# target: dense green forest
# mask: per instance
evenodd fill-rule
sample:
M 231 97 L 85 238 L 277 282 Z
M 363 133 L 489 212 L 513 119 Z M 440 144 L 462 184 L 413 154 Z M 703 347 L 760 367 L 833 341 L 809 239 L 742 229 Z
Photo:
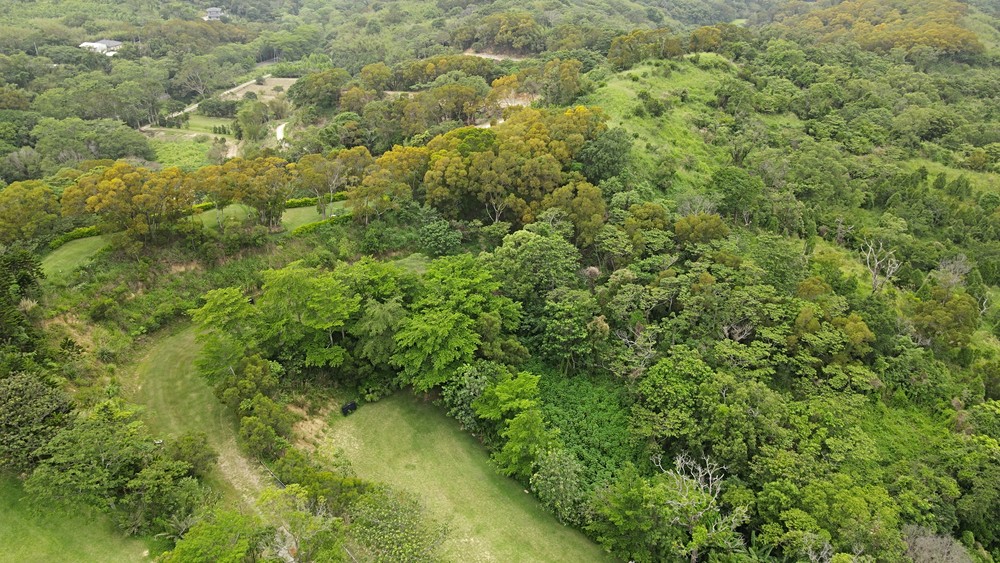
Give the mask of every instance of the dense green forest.
M 1000 545 L 1000 10 L 985 0 L 870 0 L 496 1 L 467 0 L 122 2 L 6 1 L 0 11 L 0 500 L 0 540 L 19 561 L 44 552 L 46 560 L 271 561 L 611 560 L 616 561 L 999 561 Z M 109 55 L 79 45 L 104 39 L 122 43 Z M 221 21 L 208 21 L 209 6 L 222 8 Z

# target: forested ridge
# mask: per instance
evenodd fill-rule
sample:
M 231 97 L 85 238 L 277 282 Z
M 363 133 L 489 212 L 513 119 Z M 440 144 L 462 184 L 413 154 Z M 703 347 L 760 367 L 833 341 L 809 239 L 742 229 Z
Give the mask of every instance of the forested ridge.
M 41 529 L 26 502 L 57 515 L 76 512 L 145 543 L 148 557 L 159 561 L 430 561 L 508 557 L 671 561 L 992 561 L 1000 559 L 1000 62 L 1000 14 L 989 2 L 947 0 L 807 2 L 704 0 L 676 2 L 275 1 L 223 2 L 221 21 L 203 20 L 208 3 L 75 2 L 10 2 L 0 17 L 0 465 L 4 498 L 20 496 L 9 529 Z M 474 447 L 512 487 L 477 486 L 481 499 L 413 486 L 432 466 L 409 431 L 370 436 L 351 424 L 350 410 L 379 407 L 448 441 L 459 425 Z M 374 479 L 360 441 L 406 462 Z M 488 519 L 492 509 L 538 528 L 537 538 Z M 122 42 L 112 57 L 77 46 L 100 38 Z M 35 532 L 5 539 L 15 555 L 32 552 Z M 67 525 L 53 525 L 50 543 L 69 541 Z

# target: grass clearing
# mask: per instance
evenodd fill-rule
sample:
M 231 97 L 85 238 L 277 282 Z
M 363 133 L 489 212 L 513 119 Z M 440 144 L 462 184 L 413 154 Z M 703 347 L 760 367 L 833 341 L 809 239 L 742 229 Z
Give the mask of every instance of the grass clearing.
M 323 220 L 315 205 L 297 208 L 287 209 L 282 216 L 282 224 L 287 232 L 300 226 Z M 232 204 L 223 210 L 224 218 L 234 218 L 241 222 L 250 215 L 250 208 L 241 204 Z M 215 209 L 208 209 L 194 216 L 207 228 L 218 231 L 218 216 Z M 345 208 L 345 203 L 341 201 L 331 203 L 328 209 L 328 213 Z
M 415 274 L 421 275 L 425 273 L 431 259 L 427 256 L 421 253 L 414 253 L 404 257 L 392 261 L 393 264 Z
M 287 231 L 291 231 L 298 227 L 323 220 L 316 206 L 303 207 L 287 209 L 282 216 L 282 224 Z M 330 203 L 327 209 L 328 214 L 345 207 L 345 202 L 340 201 Z
M 108 238 L 104 236 L 94 236 L 71 241 L 52 251 L 43 258 L 41 263 L 43 272 L 48 280 L 55 282 L 65 281 L 71 273 L 91 260 L 95 255 L 109 244 Z
M 604 85 L 580 101 L 584 104 L 600 106 L 610 115 L 609 127 L 621 127 L 635 138 L 633 155 L 641 167 L 650 171 L 667 163 L 677 169 L 672 188 L 679 193 L 698 189 L 707 183 L 713 170 L 724 160 L 721 149 L 707 144 L 695 124 L 699 116 L 711 115 L 716 111 L 708 106 L 715 98 L 715 90 L 725 74 L 720 57 L 704 53 L 700 55 L 703 66 L 716 63 L 720 68 L 703 69 L 690 60 L 675 61 L 679 68 L 664 75 L 669 66 L 644 63 L 609 77 Z M 638 93 L 645 89 L 652 97 L 674 102 L 685 91 L 688 102 L 668 108 L 662 117 L 637 117 L 633 112 L 639 104 Z
M 360 477 L 381 481 L 418 495 L 437 518 L 449 525 L 451 533 L 444 547 L 448 560 L 485 562 L 532 561 L 608 561 L 602 549 L 576 530 L 562 525 L 516 482 L 497 473 L 482 446 L 436 407 L 424 403 L 408 393 L 398 393 L 376 403 L 363 405 L 356 413 L 344 419 L 337 410 L 330 417 L 327 431 L 319 450 L 343 449 Z
M 219 135 L 213 132 L 213 127 L 224 126 L 231 130 L 233 122 L 233 118 L 218 118 L 201 115 L 195 112 L 192 112 L 186 125 L 180 131 L 191 131 L 209 134 L 219 136 Z
M 5 561 L 58 563 L 99 562 L 103 563 L 136 562 L 147 560 L 148 546 L 139 539 L 127 538 L 117 532 L 107 519 L 49 510 L 37 510 L 22 498 L 24 494 L 20 483 L 14 478 L 0 476 L 0 546 L 4 547 L 0 559 Z
M 207 481 L 228 503 L 252 505 L 262 487 L 267 484 L 256 465 L 241 454 L 236 442 L 237 425 L 235 420 L 216 399 L 212 389 L 198 372 L 194 362 L 202 346 L 195 341 L 195 327 L 187 326 L 171 334 L 166 334 L 156 340 L 136 366 L 125 388 L 130 400 L 144 406 L 143 418 L 155 434 L 161 437 L 176 436 L 188 431 L 206 433 L 212 447 L 219 456 L 217 466 Z
M 242 99 L 246 93 L 251 92 L 255 94 L 258 100 L 266 102 L 285 92 L 299 79 L 297 78 L 289 78 L 269 77 L 265 79 L 263 84 L 252 83 L 236 90 L 220 96 L 223 99 Z
M 192 171 L 211 164 L 207 157 L 207 153 L 212 144 L 209 139 L 201 142 L 190 139 L 183 139 L 169 140 L 151 139 L 150 144 L 156 153 L 156 160 L 166 167 L 178 167 L 186 171 Z
M 940 173 L 945 173 L 949 182 L 961 176 L 966 176 L 975 190 L 979 192 L 990 192 L 1000 194 L 1000 174 L 989 172 L 979 172 L 961 168 L 951 167 L 925 158 L 918 158 L 900 162 L 903 169 L 909 172 L 914 172 L 922 167 L 927 169 L 929 176 L 932 180 Z
M 200 220 L 205 228 L 218 232 L 219 224 L 219 216 L 216 209 L 208 209 L 196 214 L 193 216 L 196 220 Z M 224 208 L 222 212 L 224 222 L 227 218 L 234 218 L 239 221 L 245 220 L 249 215 L 249 208 L 241 204 L 233 204 Z

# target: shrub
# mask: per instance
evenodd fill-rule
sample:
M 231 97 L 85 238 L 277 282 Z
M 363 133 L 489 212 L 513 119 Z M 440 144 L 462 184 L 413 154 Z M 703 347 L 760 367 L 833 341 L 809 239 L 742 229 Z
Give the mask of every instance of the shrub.
M 458 250 L 463 235 L 458 231 L 452 228 L 448 221 L 444 220 L 438 220 L 427 224 L 420 228 L 418 232 L 418 242 L 419 248 L 429 255 L 435 257 L 453 253 Z
M 52 251 L 71 241 L 92 236 L 96 236 L 101 233 L 96 225 L 94 226 L 80 227 L 62 235 L 50 242 L 49 246 Z
M 382 221 L 378 221 L 369 225 L 366 229 L 361 241 L 361 248 L 362 252 L 374 255 L 378 255 L 405 248 L 411 242 L 412 236 L 412 231 L 408 231 L 401 228 L 392 226 Z
M 203 202 L 192 206 L 192 210 L 197 212 L 200 211 L 205 211 L 214 209 L 216 206 L 214 202 Z
M 286 209 L 308 207 L 317 205 L 318 201 L 316 197 L 304 197 L 300 198 L 294 198 L 286 200 Z
M 332 217 L 328 219 L 299 226 L 291 231 L 291 236 L 304 236 L 318 231 L 324 227 L 330 225 L 344 225 L 352 223 L 352 217 L 349 213 Z

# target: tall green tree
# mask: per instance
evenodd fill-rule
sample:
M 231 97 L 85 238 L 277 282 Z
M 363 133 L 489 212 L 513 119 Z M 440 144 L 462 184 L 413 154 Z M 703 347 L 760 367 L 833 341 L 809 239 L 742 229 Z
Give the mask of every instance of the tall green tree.
M 43 381 L 37 374 L 19 373 L 0 378 L 0 466 L 18 473 L 30 471 L 39 460 L 35 453 L 63 428 L 71 422 L 71 402 L 64 393 Z
M 511 335 L 520 322 L 520 305 L 506 297 L 498 295 L 499 284 L 479 262 L 468 254 L 438 258 L 432 262 L 423 278 L 423 288 L 412 309 L 411 314 L 402 324 L 395 337 L 396 347 L 393 364 L 402 369 L 404 377 L 419 390 L 427 390 L 446 381 L 458 366 L 471 362 L 477 353 L 488 359 L 500 359 L 510 352 L 521 349 L 520 345 Z
M 50 233 L 58 218 L 59 207 L 55 194 L 50 187 L 39 181 L 28 181 L 26 182 L 15 182 L 0 190 L 0 244 L 8 244 L 16 240 L 27 240 Z

